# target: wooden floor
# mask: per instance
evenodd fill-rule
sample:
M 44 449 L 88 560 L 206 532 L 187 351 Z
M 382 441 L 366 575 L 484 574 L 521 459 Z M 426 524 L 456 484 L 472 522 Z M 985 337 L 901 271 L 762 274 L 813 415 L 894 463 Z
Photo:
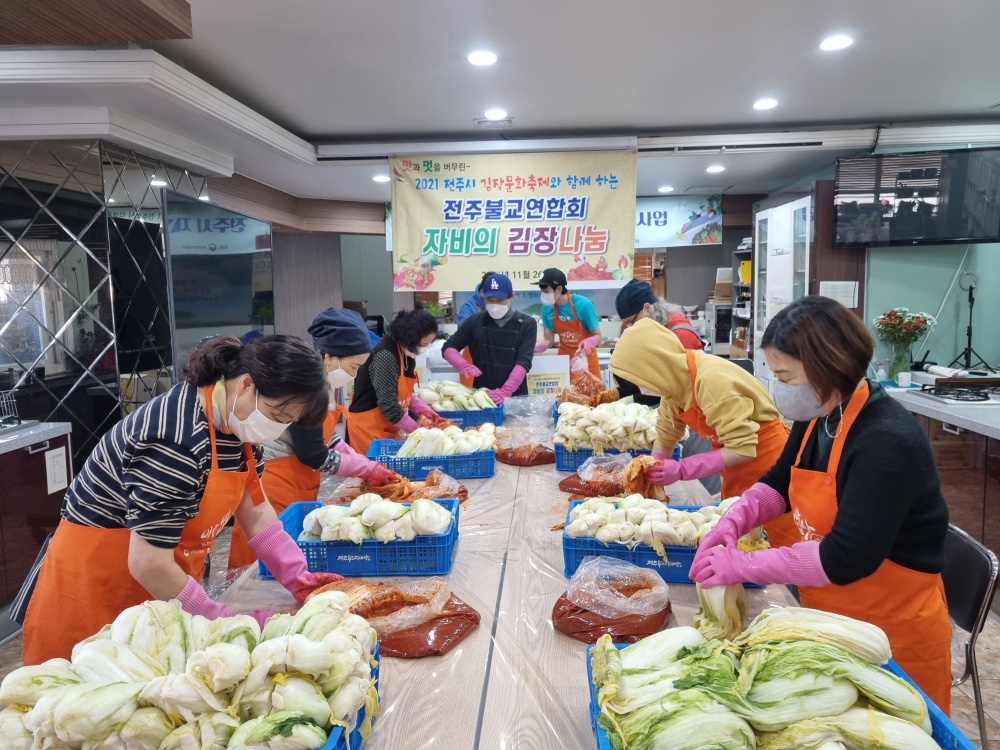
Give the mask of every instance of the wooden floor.
M 367 745 L 373 750 L 572 749 L 595 748 L 589 717 L 584 645 L 552 629 L 550 608 L 565 589 L 560 532 L 550 530 L 566 517 L 566 496 L 557 489 L 560 476 L 550 467 L 523 469 L 499 464 L 495 478 L 467 481 L 471 499 L 461 507 L 460 537 L 448 581 L 453 591 L 481 614 L 481 626 L 446 656 L 416 660 L 384 659 L 382 666 L 382 714 Z M 1000 749 L 1000 623 L 991 619 L 980 640 L 978 650 L 990 740 Z M 223 597 L 236 610 L 293 606 L 294 602 L 278 583 L 262 581 L 249 573 L 227 589 Z M 953 720 L 978 744 L 979 737 L 970 683 L 953 690 Z M 697 605 L 692 585 L 671 585 L 672 623 L 690 625 Z M 783 586 L 751 591 L 752 616 L 767 606 L 786 606 L 791 600 Z M 228 547 L 228 533 L 213 549 L 213 574 L 209 589 L 223 588 Z M 0 648 L 0 677 L 21 663 L 19 637 Z M 960 654 L 958 633 L 953 651 Z M 955 673 L 960 673 L 960 660 L 956 660 Z

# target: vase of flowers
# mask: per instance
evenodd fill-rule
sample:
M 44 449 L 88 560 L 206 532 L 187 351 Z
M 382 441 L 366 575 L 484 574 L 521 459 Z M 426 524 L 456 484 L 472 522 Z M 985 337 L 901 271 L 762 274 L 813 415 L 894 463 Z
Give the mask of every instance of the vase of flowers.
M 929 332 L 936 323 L 934 317 L 924 312 L 910 313 L 908 309 L 899 307 L 886 311 L 876 318 L 873 322 L 881 340 L 890 346 L 892 356 L 888 376 L 890 380 L 895 380 L 899 373 L 908 369 L 910 365 L 910 347 Z

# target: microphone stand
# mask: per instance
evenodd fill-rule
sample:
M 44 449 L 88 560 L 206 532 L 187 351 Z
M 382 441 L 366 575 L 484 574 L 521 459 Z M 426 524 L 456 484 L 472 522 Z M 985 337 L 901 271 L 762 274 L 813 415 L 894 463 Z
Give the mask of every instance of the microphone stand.
M 971 283 L 968 290 L 969 318 L 967 329 L 967 347 L 951 362 L 950 367 L 955 367 L 956 363 L 962 362 L 962 369 L 967 370 L 982 367 L 988 370 L 995 370 L 975 350 L 972 345 L 973 337 L 973 313 L 975 302 L 974 292 L 976 287 Z M 974 366 L 972 360 L 973 355 L 977 360 Z

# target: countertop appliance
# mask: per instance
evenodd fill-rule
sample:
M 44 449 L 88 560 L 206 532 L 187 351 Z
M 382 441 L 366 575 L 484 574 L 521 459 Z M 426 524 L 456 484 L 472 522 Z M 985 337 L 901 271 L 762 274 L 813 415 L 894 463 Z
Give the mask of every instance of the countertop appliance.
M 924 385 L 916 394 L 922 397 L 953 406 L 1000 406 L 1000 378 L 981 378 L 976 382 L 969 383 L 967 379 L 945 379 L 939 378 L 935 385 Z

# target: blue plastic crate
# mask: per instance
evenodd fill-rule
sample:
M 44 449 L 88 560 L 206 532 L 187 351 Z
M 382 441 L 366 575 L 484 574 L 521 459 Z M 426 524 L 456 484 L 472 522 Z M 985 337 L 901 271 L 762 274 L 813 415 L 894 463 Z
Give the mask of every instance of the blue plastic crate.
M 559 408 L 559 404 L 558 400 L 554 403 L 552 415 L 553 413 L 553 419 L 556 424 L 558 424 L 559 417 L 559 413 L 558 408 Z
M 454 549 L 458 539 L 459 503 L 456 498 L 434 500 L 452 512 L 453 520 L 448 532 L 438 535 L 418 535 L 411 541 L 393 541 L 385 543 L 369 538 L 358 545 L 348 541 L 329 542 L 297 540 L 303 529 L 305 515 L 324 504 L 319 502 L 300 502 L 292 504 L 278 516 L 285 529 L 303 551 L 310 572 L 333 572 L 346 576 L 383 576 L 404 575 L 419 576 L 444 575 L 450 571 Z M 260 578 L 273 578 L 264 563 L 258 561 Z
M 585 461 L 595 455 L 595 450 L 582 448 L 571 451 L 559 444 L 555 445 L 556 469 L 560 471 L 576 472 Z M 631 449 L 626 452 L 633 456 L 644 455 L 651 455 L 651 451 L 642 449 Z M 614 449 L 606 449 L 603 455 L 617 455 L 622 452 Z M 673 455 L 673 460 L 680 460 L 680 446 L 676 446 Z
M 626 545 L 616 544 L 607 545 L 591 537 L 570 537 L 566 535 L 564 527 L 562 538 L 564 561 L 564 575 L 571 577 L 586 556 L 601 556 L 624 560 L 639 566 L 653 569 L 668 583 L 692 583 L 689 574 L 697 547 L 665 546 L 667 560 L 662 559 L 650 546 L 640 544 L 630 550 Z M 579 500 L 570 502 L 564 526 L 570 525 L 570 512 L 584 501 Z M 687 506 L 669 506 L 674 509 L 684 511 L 697 511 L 701 507 Z
M 377 439 L 372 442 L 367 455 L 369 459 L 377 461 L 393 471 L 412 480 L 424 480 L 433 469 L 439 469 L 455 479 L 483 478 L 492 477 L 495 473 L 496 450 L 491 450 L 462 455 L 416 457 L 397 457 L 396 454 L 403 445 L 403 441 Z
M 360 750 L 363 742 L 359 728 L 366 715 L 366 709 L 363 705 L 358 712 L 356 728 L 345 738 L 345 733 L 343 727 L 334 727 L 329 734 L 328 741 L 320 750 Z M 376 664 L 372 671 L 375 682 L 376 692 L 379 693 L 380 683 L 380 649 L 377 643 L 373 655 L 376 660 Z M 377 700 L 381 703 L 380 693 Z M 373 718 L 373 726 L 375 721 Z
M 917 689 L 927 704 L 932 727 L 932 737 L 939 746 L 945 750 L 973 750 L 977 747 L 962 732 L 918 687 Z M 590 700 L 589 710 L 591 726 L 595 732 L 597 747 L 601 750 L 611 750 L 611 745 L 605 730 L 598 726 L 597 719 L 600 709 L 597 698 L 597 689 L 593 681 L 591 658 L 592 646 L 588 646 L 586 652 L 586 661 L 588 685 Z M 916 687 L 912 680 L 892 660 L 883 668 L 905 679 Z M 620 650 L 631 644 L 614 644 Z
M 499 407 L 476 410 L 452 411 L 447 411 L 437 412 L 438 416 L 451 421 L 464 429 L 468 427 L 479 426 L 486 423 L 492 423 L 498 426 L 501 425 L 505 417 L 505 409 L 503 403 Z

